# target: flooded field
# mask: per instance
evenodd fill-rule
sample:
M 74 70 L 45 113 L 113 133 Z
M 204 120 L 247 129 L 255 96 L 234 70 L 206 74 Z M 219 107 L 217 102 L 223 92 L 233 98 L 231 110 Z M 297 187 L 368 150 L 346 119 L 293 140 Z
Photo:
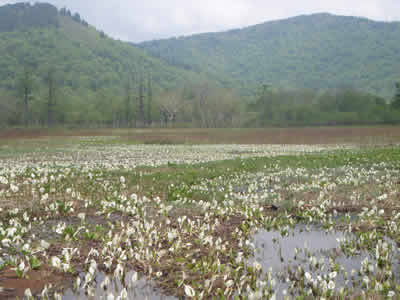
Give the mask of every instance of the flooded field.
M 7 146 L 1 146 L 0 158 L 0 298 L 54 299 L 290 299 L 297 297 L 308 299 L 371 299 L 395 298 L 400 296 L 399 268 L 400 220 L 400 150 L 398 146 L 317 145 L 150 145 L 114 144 L 110 138 L 75 138 L 70 144 L 58 144 L 53 147 L 34 146 L 14 152 Z
M 75 287 L 62 292 L 62 299 L 69 300 L 102 299 L 121 298 L 136 300 L 144 299 L 153 300 L 175 300 L 178 298 L 171 296 L 165 296 L 155 285 L 144 278 L 137 279 L 138 276 L 136 272 L 131 272 L 124 274 L 124 278 L 113 277 L 102 272 L 96 272 L 93 276 L 93 282 L 90 286 L 80 285 L 78 286 L 75 282 Z M 85 283 L 85 276 L 80 277 L 81 283 Z
M 301 295 L 307 288 L 306 295 L 312 295 L 319 290 L 328 290 L 332 296 L 339 291 L 343 294 L 349 294 L 357 292 L 362 293 L 363 285 L 368 281 L 364 275 L 369 273 L 374 276 L 379 276 L 383 270 L 378 263 L 379 257 L 365 249 L 350 254 L 345 251 L 345 243 L 357 243 L 357 236 L 353 233 L 337 231 L 329 231 L 313 226 L 305 226 L 299 225 L 293 229 L 277 231 L 260 230 L 253 238 L 255 253 L 251 260 L 253 266 L 258 263 L 261 265 L 263 277 L 276 297 L 283 300 L 284 296 L 295 297 Z M 396 243 L 389 239 L 385 239 L 381 246 L 387 249 L 386 258 L 391 267 L 394 281 L 399 284 L 399 254 Z

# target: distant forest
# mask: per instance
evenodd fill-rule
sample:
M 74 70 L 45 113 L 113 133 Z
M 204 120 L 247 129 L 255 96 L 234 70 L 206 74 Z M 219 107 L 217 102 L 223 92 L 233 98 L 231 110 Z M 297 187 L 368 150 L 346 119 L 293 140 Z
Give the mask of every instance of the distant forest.
M 165 60 L 171 64 L 185 69 L 205 73 L 209 79 L 220 83 L 225 87 L 238 89 L 241 95 L 251 96 L 260 83 L 267 83 L 281 89 L 301 89 L 306 88 L 323 90 L 350 87 L 385 97 L 391 97 L 394 92 L 394 83 L 400 79 L 400 22 L 377 22 L 363 18 L 322 14 L 314 14 L 295 17 L 283 20 L 272 21 L 241 29 L 231 30 L 224 32 L 198 34 L 191 36 L 144 42 L 137 45 L 150 54 Z
M 138 46 L 112 39 L 103 32 L 92 27 L 77 13 L 73 13 L 66 8 L 58 9 L 50 4 L 40 3 L 20 3 L 0 7 L 0 106 L 0 127 L 7 127 L 140 127 L 244 127 L 337 125 L 376 124 L 400 124 L 400 83 L 393 82 L 394 92 L 391 96 L 374 95 L 370 91 L 349 87 L 323 89 L 317 88 L 283 87 L 279 84 L 269 83 L 250 84 L 244 93 L 234 85 L 234 81 L 227 84 L 211 77 L 208 72 L 175 64 Z

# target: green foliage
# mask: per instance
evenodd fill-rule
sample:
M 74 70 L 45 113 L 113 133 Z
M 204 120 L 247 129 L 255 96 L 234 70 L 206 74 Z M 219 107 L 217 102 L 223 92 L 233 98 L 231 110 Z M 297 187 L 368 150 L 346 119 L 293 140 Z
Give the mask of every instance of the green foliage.
M 145 42 L 138 45 L 154 55 L 160 57 L 177 66 L 206 74 L 209 79 L 217 81 L 227 88 L 239 88 L 244 95 L 252 95 L 255 88 L 262 82 L 268 82 L 280 88 L 293 89 L 303 88 L 322 89 L 340 88 L 350 85 L 363 91 L 386 97 L 393 96 L 393 84 L 400 76 L 400 44 L 398 40 L 400 32 L 400 23 L 376 22 L 360 18 L 335 16 L 327 14 L 318 14 L 309 16 L 300 16 L 286 20 L 270 22 L 242 29 L 218 33 L 201 34 L 187 37 Z
M 155 98 L 155 102 L 160 106 L 160 117 L 163 121 L 163 125 L 167 126 L 179 124 L 190 124 L 188 126 L 203 128 L 214 128 L 239 127 L 243 124 L 240 119 L 241 113 L 244 112 L 244 104 L 240 102 L 240 98 L 235 95 L 231 90 L 224 89 L 206 81 L 202 81 L 197 83 L 184 86 L 183 88 L 166 91 Z
M 25 70 L 30 70 L 29 78 L 33 83 L 29 98 L 29 124 L 45 125 L 56 123 L 73 124 L 77 126 L 87 126 L 93 124 L 108 126 L 122 126 L 124 112 L 123 99 L 125 95 L 123 86 L 129 76 L 136 78 L 146 78 L 146 74 L 152 74 L 154 92 L 158 92 L 166 88 L 173 88 L 187 81 L 198 80 L 199 76 L 193 73 L 170 66 L 165 62 L 150 56 L 137 47 L 103 36 L 91 26 L 86 26 L 78 14 L 73 15 L 65 8 L 59 12 L 52 5 L 38 4 L 33 5 L 20 3 L 15 5 L 7 5 L 0 8 L 0 70 L 0 90 L 14 98 L 0 96 L 0 106 L 16 107 L 16 111 L 2 112 L 0 123 L 17 124 L 24 124 L 24 111 L 20 104 L 5 102 L 10 100 L 22 103 L 24 99 L 20 92 L 20 83 L 26 74 Z M 131 92 L 132 105 L 135 106 L 138 93 L 137 82 L 132 82 L 134 87 Z M 50 90 L 48 77 L 50 68 L 55 75 Z M 22 15 L 20 23 L 14 15 Z M 52 95 L 53 88 L 56 93 Z M 134 115 L 134 107 L 131 114 Z
M 29 259 L 29 263 L 32 269 L 35 270 L 39 269 L 41 265 L 41 263 L 36 256 L 31 256 Z
M 400 122 L 400 112 L 395 112 L 391 111 L 390 107 L 383 98 L 361 92 L 354 89 L 347 88 L 333 92 L 328 92 L 321 94 L 313 92 L 309 90 L 297 91 L 283 91 L 268 89 L 264 89 L 257 101 L 250 106 L 250 110 L 254 111 L 256 115 L 255 119 L 249 125 L 263 126 L 326 125 L 344 125 L 367 124 L 394 123 Z
M 392 107 L 397 110 L 400 110 L 400 82 L 397 82 L 396 85 L 396 93 L 394 99 L 392 103 Z
M 151 78 L 149 76 L 147 83 L 147 93 L 146 112 L 146 121 L 147 125 L 151 125 L 153 118 L 153 112 L 152 114 L 153 106 L 153 91 Z
M 38 27 L 58 26 L 58 13 L 57 8 L 49 4 L 45 3 L 35 3 L 33 6 L 29 3 L 18 3 L 13 5 L 6 5 L 0 8 L 0 32 L 4 32 L 11 31 L 18 29 L 22 29 L 25 27 L 40 26 Z
M 140 79 L 139 84 L 139 93 L 138 97 L 137 114 L 137 120 L 142 128 L 143 125 L 144 126 L 146 121 L 145 110 L 144 102 L 145 92 L 144 82 L 143 79 Z
M 380 23 L 357 18 L 339 17 L 324 14 L 298 17 L 278 22 L 271 22 L 243 29 L 222 33 L 197 35 L 192 37 L 142 43 L 140 47 L 111 39 L 103 32 L 98 31 L 84 21 L 80 15 L 63 8 L 59 11 L 50 4 L 19 3 L 0 7 L 0 122 L 0 126 L 55 126 L 59 124 L 76 127 L 99 126 L 117 127 L 152 126 L 231 127 L 357 124 L 396 123 L 400 121 L 400 86 L 391 107 L 382 99 L 371 94 L 393 96 L 393 82 L 400 77 L 400 68 L 396 65 L 400 59 L 400 46 L 396 40 L 400 27 L 398 23 Z M 334 89 L 350 83 L 359 89 Z M 254 98 L 259 82 L 268 82 Z M 246 96 L 254 101 L 241 101 L 237 91 Z M 322 94 L 318 89 L 329 90 Z M 370 91 L 362 93 L 356 90 Z
M 25 67 L 22 74 L 21 75 L 17 80 L 18 80 L 17 85 L 17 94 L 21 97 L 22 101 L 23 113 L 23 120 L 25 125 L 28 126 L 31 121 L 31 115 L 29 109 L 29 102 L 32 100 L 33 80 L 32 70 L 28 67 Z

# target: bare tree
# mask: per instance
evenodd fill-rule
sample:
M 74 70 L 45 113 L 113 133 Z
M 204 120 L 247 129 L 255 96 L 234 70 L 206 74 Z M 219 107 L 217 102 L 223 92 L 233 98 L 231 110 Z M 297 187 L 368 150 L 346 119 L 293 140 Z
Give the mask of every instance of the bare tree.
M 50 67 L 47 72 L 45 79 L 48 86 L 48 90 L 47 109 L 47 121 L 48 127 L 52 127 L 54 122 L 54 115 L 56 102 L 55 91 L 56 87 L 55 70 L 53 67 Z
M 28 126 L 31 121 L 29 106 L 29 103 L 32 98 L 33 84 L 33 75 L 31 70 L 27 67 L 25 67 L 21 77 L 19 79 L 17 85 L 17 89 L 19 94 L 22 98 L 23 112 L 23 121 L 25 126 Z
M 152 117 L 153 119 L 152 112 L 153 93 L 152 84 L 152 80 L 150 75 L 148 76 L 147 87 L 147 92 L 146 111 L 146 122 L 147 126 L 151 126 L 152 122 Z
M 145 92 L 144 81 L 145 80 L 141 79 L 139 85 L 139 91 L 137 109 L 137 119 L 136 117 L 137 123 L 137 127 L 144 127 L 146 120 L 144 104 Z
M 207 82 L 202 82 L 202 83 L 188 87 L 186 87 L 186 92 L 188 96 L 188 102 L 191 106 L 192 122 L 202 128 L 231 127 L 238 123 L 234 118 L 240 109 L 238 98 L 231 92 L 213 85 Z
M 183 110 L 185 103 L 181 91 L 174 90 L 176 91 L 168 91 L 159 96 L 157 100 L 158 104 L 160 110 L 161 122 L 164 126 L 170 126 L 174 124 L 177 120 L 178 116 Z
M 133 84 L 134 80 L 132 74 L 130 77 L 129 75 L 124 85 L 124 98 L 125 96 L 124 103 L 124 107 L 123 122 L 125 127 L 129 127 L 131 126 L 132 112 L 131 113 L 132 107 L 132 102 Z

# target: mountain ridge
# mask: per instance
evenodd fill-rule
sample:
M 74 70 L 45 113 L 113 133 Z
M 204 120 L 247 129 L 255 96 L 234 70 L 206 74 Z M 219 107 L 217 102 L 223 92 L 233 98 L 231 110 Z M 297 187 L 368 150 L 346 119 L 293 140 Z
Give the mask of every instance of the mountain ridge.
M 278 19 L 268 20 L 263 22 L 245 26 L 215 31 L 208 31 L 191 34 L 183 35 L 178 35 L 162 38 L 158 38 L 146 40 L 138 42 L 127 41 L 134 45 L 138 45 L 147 43 L 155 41 L 162 41 L 174 39 L 181 39 L 194 37 L 204 35 L 227 33 L 240 31 L 259 26 L 271 24 L 281 23 L 294 20 L 303 18 L 318 17 L 338 17 L 354 19 L 358 19 L 371 22 L 380 23 L 393 24 L 391 23 L 400 24 L 400 21 L 396 21 L 376 20 L 366 17 L 360 16 L 347 15 L 343 15 L 326 12 L 316 12 L 318 13 L 302 14 Z
M 326 13 L 308 14 L 280 20 L 269 21 L 248 27 L 220 32 L 204 33 L 183 37 L 149 41 L 136 44 L 153 55 L 165 59 L 171 64 L 198 72 L 202 72 L 212 79 L 232 87 L 238 84 L 242 90 L 247 88 L 247 94 L 251 94 L 258 84 L 266 82 L 279 87 L 298 88 L 329 89 L 350 85 L 368 92 L 389 96 L 393 93 L 394 83 L 400 76 L 400 47 L 396 41 L 400 38 L 400 22 L 381 22 L 355 16 L 342 16 Z M 328 75 L 328 79 L 322 80 Z
M 399 25 L 380 23 L 354 17 L 338 17 L 327 14 L 304 15 L 285 20 L 275 21 L 221 33 L 206 33 L 192 37 L 149 42 L 137 46 L 110 38 L 83 20 L 78 13 L 73 14 L 65 8 L 59 10 L 49 4 L 20 4 L 0 7 L 0 16 L 8 16 L 0 21 L 0 126 L 49 126 L 62 125 L 82 127 L 90 126 L 129 127 L 165 126 L 178 122 L 185 126 L 218 127 L 344 124 L 372 124 L 398 122 L 397 102 L 391 102 L 390 89 L 398 79 L 400 67 Z M 341 86 L 353 86 L 360 90 L 350 89 L 332 90 Z M 378 97 L 385 93 L 387 98 Z

